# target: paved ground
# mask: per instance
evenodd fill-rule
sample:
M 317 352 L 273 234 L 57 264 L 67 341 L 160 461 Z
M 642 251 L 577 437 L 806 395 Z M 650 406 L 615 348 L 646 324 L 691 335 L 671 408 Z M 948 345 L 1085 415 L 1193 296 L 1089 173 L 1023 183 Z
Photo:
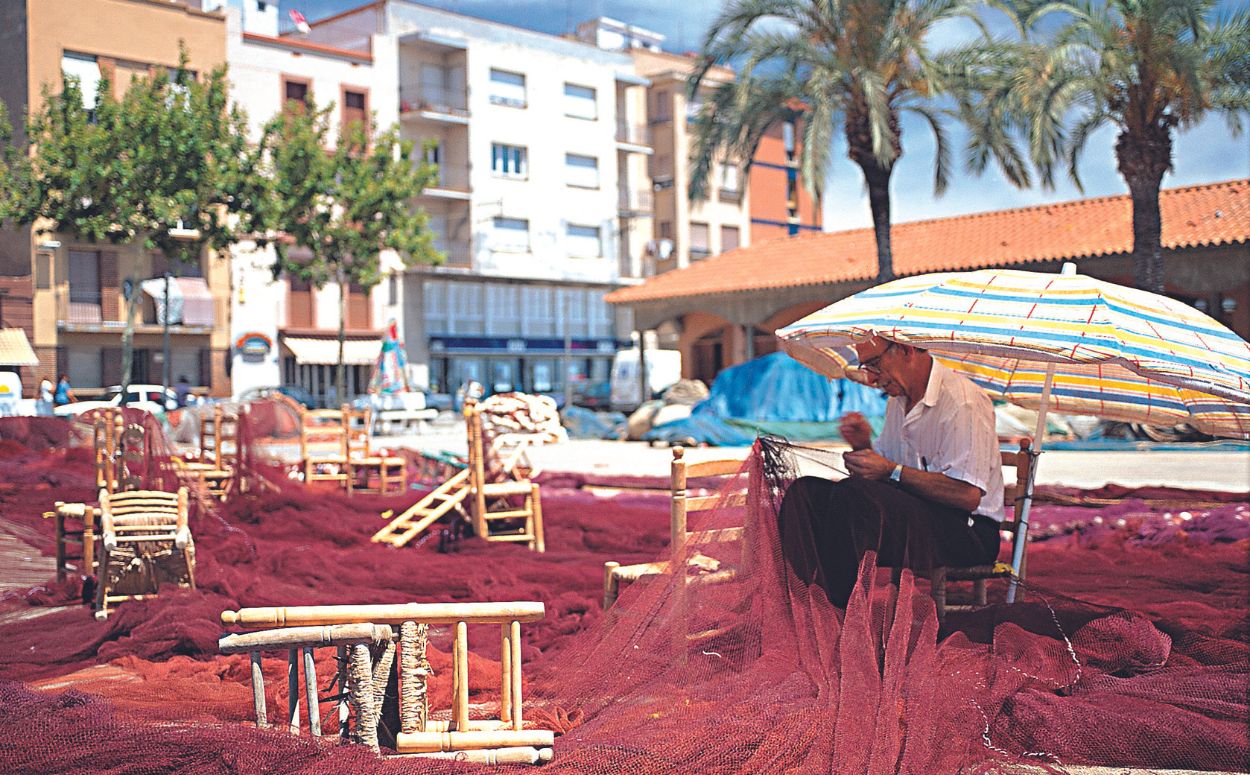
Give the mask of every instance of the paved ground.
M 1244 452 L 1208 451 L 1196 446 L 1193 451 L 1083 451 L 1061 450 L 1044 452 L 1038 466 L 1037 483 L 1093 488 L 1110 482 L 1127 486 L 1158 485 L 1243 492 L 1250 491 L 1250 455 Z M 543 446 L 533 451 L 532 459 L 545 470 L 610 475 L 666 475 L 671 453 L 666 447 L 651 447 L 642 442 L 572 440 L 567 443 Z M 399 437 L 378 437 L 375 443 L 429 450 L 465 451 L 466 441 L 462 423 L 444 424 L 432 425 L 424 434 Z M 746 456 L 747 447 L 695 448 L 688 452 L 689 459 L 696 460 Z M 828 457 L 834 465 L 841 466 L 834 452 Z

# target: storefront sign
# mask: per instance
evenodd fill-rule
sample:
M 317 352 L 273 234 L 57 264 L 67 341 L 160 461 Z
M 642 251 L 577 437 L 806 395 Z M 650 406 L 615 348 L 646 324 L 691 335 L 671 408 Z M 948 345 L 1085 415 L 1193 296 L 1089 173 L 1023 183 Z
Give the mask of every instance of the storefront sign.
M 257 332 L 250 332 L 244 334 L 237 339 L 235 345 L 236 352 L 247 362 L 260 362 L 266 359 L 274 347 L 272 340 L 264 334 Z

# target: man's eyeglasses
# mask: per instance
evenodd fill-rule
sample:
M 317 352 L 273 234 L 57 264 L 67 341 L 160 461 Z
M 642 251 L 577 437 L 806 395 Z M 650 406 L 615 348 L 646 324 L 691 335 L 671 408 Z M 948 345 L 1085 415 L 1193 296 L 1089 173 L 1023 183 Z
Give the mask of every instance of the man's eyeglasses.
M 880 376 L 881 372 L 880 367 L 881 361 L 886 353 L 890 352 L 896 345 L 894 342 L 890 341 L 882 352 L 875 356 L 861 362 L 859 366 L 860 370 L 870 373 L 875 376 Z

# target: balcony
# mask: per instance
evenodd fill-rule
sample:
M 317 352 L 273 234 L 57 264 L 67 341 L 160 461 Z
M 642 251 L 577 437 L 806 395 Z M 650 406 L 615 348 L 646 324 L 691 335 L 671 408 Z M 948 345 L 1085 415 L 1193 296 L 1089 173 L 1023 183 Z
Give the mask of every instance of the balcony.
M 618 120 L 616 128 L 616 144 L 626 150 L 647 153 L 651 153 L 652 139 L 650 126 L 643 124 L 634 124 Z
M 94 289 L 70 288 L 62 286 L 55 294 L 58 329 L 65 331 L 94 332 L 116 332 L 125 327 L 126 303 L 120 297 L 119 289 Z M 209 333 L 217 320 L 227 320 L 226 299 L 215 299 L 202 278 L 176 278 L 172 281 L 173 311 L 170 327 L 175 333 Z M 136 283 L 134 303 L 134 322 L 137 331 L 161 331 L 163 324 L 163 279 L 155 278 Z
M 464 90 L 455 90 L 447 88 L 422 86 L 418 87 L 400 88 L 400 115 L 403 120 L 423 120 L 441 123 L 467 125 L 469 121 L 469 112 L 467 108 L 467 96 Z
M 85 292 L 76 288 L 72 290 L 62 288 L 56 294 L 56 307 L 58 328 L 102 328 L 104 324 L 101 294 L 97 288 L 94 292 Z M 122 321 L 109 321 L 109 325 L 122 325 Z
M 702 246 L 691 246 L 689 250 L 689 257 L 691 261 L 700 260 L 708 257 L 713 254 L 709 248 Z
M 472 256 L 469 243 L 460 241 L 450 243 L 440 238 L 435 240 L 435 247 L 446 257 L 441 267 L 457 269 L 466 269 L 472 267 Z
M 448 200 L 469 201 L 471 194 L 471 188 L 469 180 L 469 170 L 467 165 L 439 165 L 437 179 L 424 189 L 421 195 L 427 197 Z
M 618 189 L 618 208 L 620 217 L 633 217 L 652 214 L 654 208 L 654 196 L 651 190 L 640 190 L 634 191 Z
M 718 200 L 723 203 L 739 204 L 743 198 L 743 191 L 739 188 L 722 188 L 718 189 Z

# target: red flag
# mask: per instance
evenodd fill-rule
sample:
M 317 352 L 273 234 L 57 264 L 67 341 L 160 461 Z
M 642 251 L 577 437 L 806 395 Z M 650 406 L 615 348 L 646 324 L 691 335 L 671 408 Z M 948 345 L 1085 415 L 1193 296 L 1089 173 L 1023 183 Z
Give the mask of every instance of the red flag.
M 297 31 L 303 34 L 307 34 L 312 30 L 305 16 L 297 10 L 291 9 L 289 12 L 289 16 L 294 23 Z

